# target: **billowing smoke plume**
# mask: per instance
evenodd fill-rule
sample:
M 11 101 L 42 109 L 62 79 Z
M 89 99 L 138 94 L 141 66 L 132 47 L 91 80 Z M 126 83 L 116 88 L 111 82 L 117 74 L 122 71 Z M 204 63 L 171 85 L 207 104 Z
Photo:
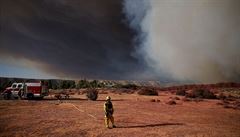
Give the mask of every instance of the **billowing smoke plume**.
M 138 59 L 138 58 L 132 55 L 135 49 L 132 43 L 133 32 L 127 25 L 123 23 L 124 15 L 122 12 L 122 0 L 86 0 L 88 1 L 79 0 L 0 0 L 0 71 L 4 70 L 1 67 L 3 60 L 8 60 L 8 58 L 14 58 L 7 64 L 20 64 L 17 62 L 29 62 L 24 64 L 28 68 L 33 67 L 57 77 L 66 78 L 118 79 L 137 79 L 139 73 L 143 71 L 144 67 Z
M 157 75 L 166 75 L 174 79 L 178 80 L 204 82 L 235 81 L 239 81 L 240 77 L 240 1 L 236 0 L 124 0 L 124 12 L 127 16 L 128 21 L 133 29 L 138 33 L 135 39 L 135 42 L 139 47 L 138 53 L 142 55 L 149 66 L 155 70 Z

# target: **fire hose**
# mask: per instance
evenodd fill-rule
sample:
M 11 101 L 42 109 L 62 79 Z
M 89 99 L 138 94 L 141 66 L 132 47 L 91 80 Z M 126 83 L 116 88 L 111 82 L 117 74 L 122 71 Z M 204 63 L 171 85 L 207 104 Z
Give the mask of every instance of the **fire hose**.
M 86 112 L 80 109 L 76 106 L 74 104 L 70 103 L 75 109 L 83 113 L 87 113 L 87 115 L 95 119 L 96 120 L 98 119 L 93 115 Z

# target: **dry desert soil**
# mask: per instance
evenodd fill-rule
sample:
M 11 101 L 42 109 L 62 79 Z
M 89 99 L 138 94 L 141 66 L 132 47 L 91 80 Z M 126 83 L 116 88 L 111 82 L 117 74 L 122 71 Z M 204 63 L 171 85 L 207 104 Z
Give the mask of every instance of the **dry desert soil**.
M 48 97 L 42 100 L 0 100 L 0 136 L 15 136 L 19 137 L 34 136 L 46 136 L 65 137 L 74 136 L 82 137 L 86 136 L 99 137 L 128 137 L 132 136 L 141 137 L 196 137 L 240 137 L 240 110 L 238 109 L 225 108 L 221 105 L 218 105 L 219 100 L 204 100 L 199 102 L 191 101 L 182 101 L 179 95 L 180 100 L 176 100 L 177 105 L 169 105 L 165 103 L 170 99 L 177 96 L 169 93 L 162 93 L 158 96 L 143 96 L 136 94 L 118 94 L 108 93 L 106 94 L 99 94 L 98 101 L 90 101 L 86 99 L 85 95 L 72 95 L 69 100 L 63 100 L 61 101 Z M 104 119 L 103 107 L 105 96 L 111 96 L 115 111 L 114 115 L 117 128 L 111 129 L 104 128 Z M 150 99 L 160 100 L 160 102 L 151 102 Z

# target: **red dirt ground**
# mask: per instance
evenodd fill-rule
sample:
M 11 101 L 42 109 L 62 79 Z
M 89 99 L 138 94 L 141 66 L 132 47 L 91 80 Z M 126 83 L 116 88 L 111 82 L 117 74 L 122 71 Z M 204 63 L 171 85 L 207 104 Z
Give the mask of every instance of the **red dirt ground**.
M 100 94 L 97 101 L 87 101 L 85 95 L 75 95 L 69 100 L 63 100 L 62 103 L 49 97 L 44 100 L 29 101 L 25 100 L 0 100 L 0 136 L 54 136 L 58 137 L 63 136 L 105 136 L 103 137 L 117 136 L 126 137 L 133 136 L 140 137 L 145 136 L 149 137 L 153 136 L 172 137 L 240 137 L 240 109 L 227 109 L 222 106 L 217 104 L 220 100 L 206 100 L 198 102 L 183 102 L 179 96 L 180 100 L 176 100 L 177 105 L 170 105 L 166 104 L 170 97 L 174 98 L 176 96 L 166 93 L 162 93 L 158 96 L 142 96 L 135 94 Z M 104 100 L 107 95 L 112 97 L 115 110 L 115 121 L 117 128 L 111 129 L 105 128 L 103 119 L 104 117 L 103 108 Z M 151 99 L 161 100 L 159 102 L 150 102 Z

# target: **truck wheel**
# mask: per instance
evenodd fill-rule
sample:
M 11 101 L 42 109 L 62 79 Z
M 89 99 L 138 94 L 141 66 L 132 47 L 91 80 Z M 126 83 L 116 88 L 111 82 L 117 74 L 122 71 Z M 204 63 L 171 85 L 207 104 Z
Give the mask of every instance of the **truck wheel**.
M 42 100 L 43 98 L 44 97 L 39 97 L 39 100 Z
M 13 96 L 11 92 L 4 94 L 4 99 L 9 100 L 13 99 Z
M 32 100 L 34 98 L 33 94 L 27 94 L 27 98 L 30 100 Z
M 19 98 L 24 99 L 26 98 L 26 94 L 23 90 L 21 93 L 21 97 Z
M 4 93 L 3 98 L 6 100 L 10 99 L 8 98 L 8 94 L 6 93 Z
M 21 99 L 22 99 L 22 91 L 21 89 L 18 93 L 18 98 Z

